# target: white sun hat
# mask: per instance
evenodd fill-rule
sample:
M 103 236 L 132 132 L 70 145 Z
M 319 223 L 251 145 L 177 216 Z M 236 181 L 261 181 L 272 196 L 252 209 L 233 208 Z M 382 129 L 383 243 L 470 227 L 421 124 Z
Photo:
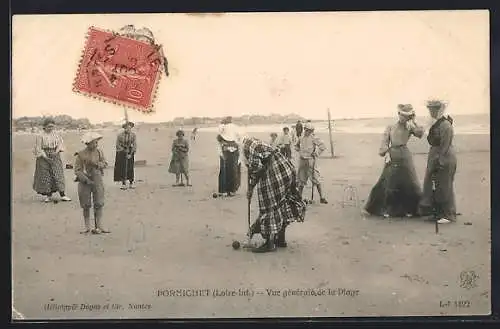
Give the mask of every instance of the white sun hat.
M 227 123 L 229 124 L 221 124 L 219 127 L 218 131 L 222 138 L 227 141 L 231 142 L 239 140 L 239 136 L 240 134 L 238 130 L 239 130 L 237 126 L 231 123 Z
M 87 144 L 95 140 L 99 140 L 103 138 L 104 137 L 100 134 L 96 132 L 86 132 L 81 138 L 82 143 Z

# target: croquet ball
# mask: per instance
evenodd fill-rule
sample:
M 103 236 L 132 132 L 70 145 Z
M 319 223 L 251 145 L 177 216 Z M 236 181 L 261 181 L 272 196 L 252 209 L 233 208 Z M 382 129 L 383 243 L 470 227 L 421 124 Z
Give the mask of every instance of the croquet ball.
M 236 250 L 240 248 L 240 242 L 235 240 L 236 241 L 233 241 L 232 245 L 233 249 L 234 249 Z
M 213 193 L 212 197 L 215 198 L 219 197 L 218 196 L 218 194 L 217 193 Z

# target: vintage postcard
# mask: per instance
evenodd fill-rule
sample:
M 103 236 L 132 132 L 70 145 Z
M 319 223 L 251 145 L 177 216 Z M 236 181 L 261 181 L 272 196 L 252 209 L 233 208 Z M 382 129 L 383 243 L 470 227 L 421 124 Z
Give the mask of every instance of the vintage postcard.
M 490 237 L 489 13 L 485 10 L 459 11 L 176 14 L 16 15 L 12 22 L 12 317 L 18 320 L 83 319 L 128 319 L 486 315 L 491 312 Z

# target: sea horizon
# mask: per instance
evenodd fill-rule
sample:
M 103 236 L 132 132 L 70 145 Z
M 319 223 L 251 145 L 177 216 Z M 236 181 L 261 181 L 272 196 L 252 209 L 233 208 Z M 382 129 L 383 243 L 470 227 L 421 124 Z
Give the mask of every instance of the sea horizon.
M 363 134 L 379 134 L 383 132 L 387 126 L 398 120 L 394 117 L 378 117 L 374 118 L 353 118 L 331 119 L 332 133 Z M 489 114 L 481 113 L 479 114 L 471 114 L 451 115 L 454 120 L 454 126 L 455 134 L 490 134 L 490 118 Z M 269 133 L 273 132 L 280 133 L 283 127 L 291 127 L 296 122 L 289 122 L 285 123 L 273 123 L 241 124 L 240 126 L 245 131 L 249 133 Z M 216 132 L 218 128 L 218 124 L 204 124 L 202 125 L 175 125 L 171 127 L 174 129 L 183 129 L 189 132 L 196 126 L 199 132 Z M 329 133 L 328 120 L 311 120 L 317 133 Z M 153 123 L 145 122 L 136 122 L 136 127 L 162 127 L 170 123 L 164 122 L 157 122 Z M 120 124 L 106 127 L 100 127 L 98 126 L 90 130 L 109 130 L 120 129 Z M 428 130 L 428 118 L 418 118 L 418 122 Z M 14 132 L 23 134 L 27 132 Z
M 339 119 L 331 120 L 332 133 L 369 134 L 379 134 L 383 132 L 387 126 L 397 121 L 395 117 L 386 117 L 384 118 Z M 489 114 L 468 114 L 464 115 L 451 115 L 454 120 L 454 134 L 490 134 L 490 118 Z M 255 124 L 242 126 L 245 131 L 253 133 L 262 133 L 281 132 L 283 127 L 289 127 L 293 124 L 283 123 L 270 123 L 268 124 Z M 329 133 L 329 124 L 328 120 L 311 120 L 317 133 Z M 208 132 L 215 132 L 218 128 L 216 125 L 209 127 L 201 127 L 197 130 Z M 424 128 L 429 129 L 429 118 L 422 118 L 418 121 Z

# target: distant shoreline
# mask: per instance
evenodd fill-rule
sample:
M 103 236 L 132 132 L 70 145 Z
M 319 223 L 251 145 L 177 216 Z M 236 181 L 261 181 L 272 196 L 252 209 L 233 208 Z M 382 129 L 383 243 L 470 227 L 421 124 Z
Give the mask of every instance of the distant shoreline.
M 337 135 L 370 135 L 379 136 L 383 133 L 383 129 L 372 128 L 374 129 L 370 131 L 362 131 L 354 129 L 350 131 L 348 130 L 344 130 L 340 131 L 336 129 L 333 129 L 332 134 Z M 120 130 L 120 127 L 116 126 L 115 127 L 93 128 L 86 130 L 80 130 L 82 131 L 68 129 L 61 131 L 62 134 L 73 133 L 80 133 L 82 134 L 87 131 L 116 131 Z M 490 135 L 490 131 L 468 131 L 458 129 L 455 131 L 455 135 Z M 208 134 L 212 134 L 216 133 L 216 126 L 212 127 L 203 127 L 209 130 L 204 129 L 198 130 L 198 133 Z M 247 130 L 248 133 L 253 134 L 259 134 L 268 133 L 272 131 L 279 132 L 278 128 L 273 130 L 269 129 L 270 130 Z M 13 131 L 11 135 L 35 135 L 39 132 L 21 131 Z M 173 127 L 163 127 L 158 130 L 171 130 L 173 135 L 173 131 L 179 128 Z M 328 134 L 328 130 L 321 130 L 316 132 L 319 134 Z M 191 133 L 191 130 L 184 129 L 187 133 Z M 145 130 L 158 129 L 157 127 L 151 128 Z M 265 126 L 273 127 L 273 124 L 269 124 Z
M 176 127 L 180 126 L 187 127 L 215 127 L 219 125 L 219 121 L 215 122 L 195 124 L 183 124 L 180 122 L 171 121 L 151 122 L 134 121 L 137 125 L 146 126 L 171 126 Z M 264 120 L 257 122 L 247 123 L 241 122 L 238 117 L 233 117 L 233 123 L 244 126 L 253 125 L 269 125 L 284 124 L 292 125 L 296 123 L 298 119 L 284 119 L 283 121 L 277 120 Z M 353 121 L 387 120 L 396 118 L 393 116 L 385 116 L 383 117 L 348 118 L 332 118 L 331 121 L 340 122 Z M 451 113 L 451 117 L 489 117 L 490 113 L 456 114 Z M 326 122 L 329 120 L 325 118 L 326 119 L 310 119 L 311 122 Z M 92 123 L 91 126 L 98 127 L 107 123 L 102 122 L 100 123 Z M 114 127 L 112 126 L 120 127 L 121 124 L 116 123 L 108 125 L 108 127 Z M 18 118 L 12 118 L 11 121 L 15 122 L 25 117 L 20 117 Z M 303 123 L 309 120 L 307 119 L 300 119 Z M 216 120 L 220 118 L 209 118 L 209 120 Z M 74 120 L 87 120 L 79 118 Z M 186 118 L 187 122 L 192 118 Z
M 379 117 L 377 118 L 369 118 L 351 119 L 347 118 L 337 119 L 332 119 L 332 132 L 336 134 L 343 133 L 351 134 L 355 133 L 366 134 L 380 134 L 388 124 L 394 123 L 395 117 Z M 489 114 L 469 114 L 454 116 L 456 124 L 456 134 L 490 134 L 490 125 Z M 196 127 L 201 132 L 214 132 L 220 124 L 218 123 L 188 124 L 179 124 L 175 125 L 170 122 L 149 123 L 147 122 L 136 122 L 136 130 L 149 129 L 173 130 L 183 128 L 186 132 L 190 132 Z M 255 133 L 264 132 L 281 132 L 282 128 L 286 126 L 290 127 L 297 122 L 296 120 L 265 122 L 251 122 L 253 123 L 242 122 L 233 118 L 233 122 L 244 129 Z M 62 127 L 61 132 L 84 132 L 90 130 L 120 130 L 121 124 L 97 124 L 87 128 L 78 129 Z M 315 125 L 317 133 L 328 132 L 328 120 L 310 120 Z M 13 126 L 12 129 L 14 133 L 37 133 L 41 127 L 35 126 L 32 132 L 28 127 L 22 128 Z M 419 121 L 425 126 L 426 120 L 423 119 Z
M 182 127 L 186 127 L 195 128 L 193 127 L 203 128 L 218 127 L 220 123 L 192 124 L 185 124 L 175 123 L 170 121 L 164 122 L 143 122 L 137 121 L 136 124 L 143 126 L 161 126 Z M 238 120 L 233 118 L 233 123 L 241 126 L 272 125 L 287 125 L 289 126 L 297 124 L 297 120 L 279 121 L 266 121 L 251 123 L 243 123 Z M 331 122 L 353 122 L 376 121 L 393 120 L 396 118 L 393 116 L 385 116 L 383 117 L 355 118 L 332 118 Z M 459 118 L 462 117 L 488 117 L 491 115 L 488 113 L 477 113 L 473 114 L 460 114 L 456 115 L 450 114 L 450 116 Z M 311 123 L 328 122 L 328 119 L 310 119 Z M 309 120 L 303 119 L 300 121 L 304 123 Z

